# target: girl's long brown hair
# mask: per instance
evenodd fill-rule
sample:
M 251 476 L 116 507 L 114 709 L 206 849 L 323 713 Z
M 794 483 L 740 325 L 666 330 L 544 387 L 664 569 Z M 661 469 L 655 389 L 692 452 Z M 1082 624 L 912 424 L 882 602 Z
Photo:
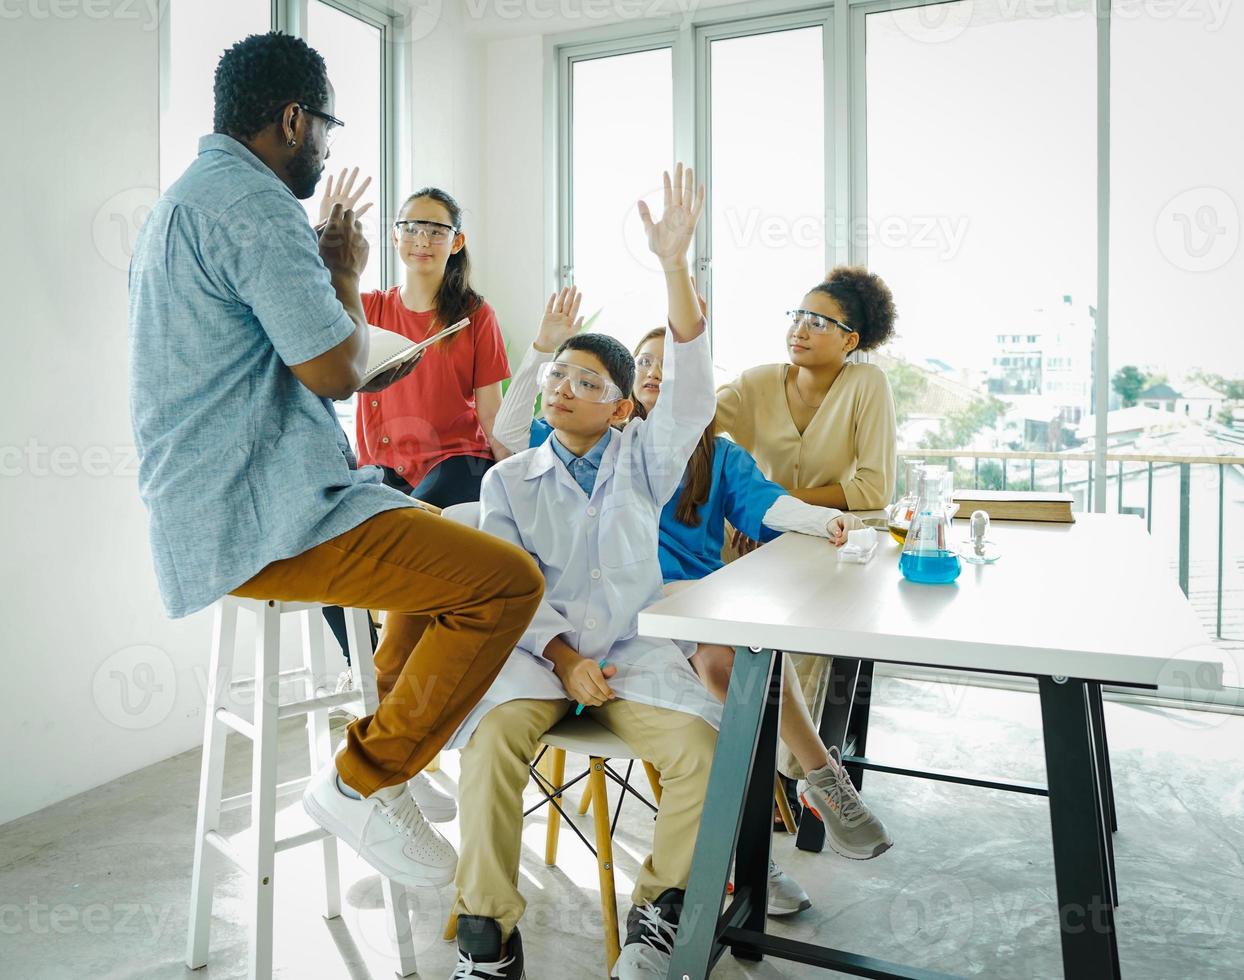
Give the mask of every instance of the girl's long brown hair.
M 685 475 L 685 482 L 676 509 L 676 519 L 688 527 L 697 527 L 701 524 L 698 510 L 708 499 L 711 487 L 716 431 L 715 419 L 705 429 L 688 463 Z M 634 349 L 633 353 L 637 358 L 643 346 L 651 340 L 665 336 L 665 328 L 655 328 L 643 336 Z M 646 411 L 638 398 L 633 397 L 633 417 L 646 418 Z M 637 368 L 635 384 L 639 385 L 641 381 Z
M 433 331 L 452 325 L 465 317 L 474 316 L 484 299 L 470 284 L 471 261 L 465 244 L 462 249 L 449 256 L 442 281 L 436 296 L 436 315 Z M 461 207 L 455 199 L 444 190 L 434 187 L 426 187 L 410 195 L 403 203 L 398 213 L 399 217 L 413 201 L 426 198 L 436 202 L 445 208 L 455 229 L 461 230 L 463 214 Z M 447 345 L 469 331 L 464 330 L 440 342 Z

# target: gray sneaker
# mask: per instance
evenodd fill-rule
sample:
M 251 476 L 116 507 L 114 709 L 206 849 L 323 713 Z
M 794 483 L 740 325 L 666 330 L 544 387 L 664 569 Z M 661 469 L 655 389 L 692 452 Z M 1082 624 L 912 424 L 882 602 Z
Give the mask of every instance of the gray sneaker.
M 774 861 L 770 859 L 768 877 L 767 914 L 771 916 L 783 916 L 795 914 L 811 907 L 812 903 L 804 889 Z
M 892 846 L 892 841 L 882 821 L 874 815 L 860 797 L 842 765 L 837 746 L 830 748 L 831 765 L 809 773 L 798 785 L 798 792 L 805 809 L 823 823 L 830 846 L 839 854 L 850 859 L 865 860 L 879 856 Z

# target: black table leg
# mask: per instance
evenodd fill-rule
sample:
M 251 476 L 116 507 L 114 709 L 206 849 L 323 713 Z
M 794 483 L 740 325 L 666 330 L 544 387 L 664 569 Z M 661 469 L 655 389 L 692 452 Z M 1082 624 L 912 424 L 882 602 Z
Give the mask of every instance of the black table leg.
M 867 756 L 867 738 L 875 662 L 868 660 L 860 661 L 859 674 L 851 708 L 847 733 L 840 747 L 842 753 L 860 757 Z M 862 782 L 865 770 L 857 764 L 848 764 L 846 768 L 857 790 L 862 792 Z
M 1109 980 L 1121 976 L 1113 916 L 1114 907 L 1103 837 L 1104 828 L 1093 733 L 1091 729 L 1088 683 L 1079 679 L 1057 680 L 1040 676 L 1039 681 L 1064 974 L 1066 980 Z
M 1100 811 L 1101 837 L 1106 858 L 1107 879 L 1114 907 L 1119 905 L 1114 849 L 1113 833 L 1116 828 L 1113 818 L 1113 791 L 1107 751 L 1100 683 L 1088 682 L 1087 687 L 1087 702 L 1088 721 L 1092 735 L 1097 779 L 1097 797 Z
M 777 735 L 781 667 L 771 650 L 756 652 L 738 646 L 712 766 L 682 914 L 668 975 L 673 980 L 702 980 L 721 951 L 719 916 L 735 845 L 739 842 L 736 865 L 732 923 L 760 933 L 764 931 L 774 770 Z M 758 951 L 742 945 L 737 952 L 744 956 L 758 957 Z
M 751 777 L 748 782 L 735 853 L 735 896 L 750 895 L 750 903 L 744 917 L 734 917 L 738 927 L 756 933 L 766 932 L 768 870 L 772 837 L 771 818 L 773 803 L 772 779 L 766 776 L 774 771 L 778 739 L 782 682 L 783 656 L 779 653 L 774 656 L 768 688 L 768 696 L 756 745 Z M 735 943 L 730 950 L 736 958 L 759 961 L 762 957 L 760 950 L 747 944 Z M 749 654 L 754 659 L 760 659 L 761 655 Z
M 1111 832 L 1118 832 L 1117 815 L 1105 723 L 1101 683 L 1091 683 L 1089 687 L 1090 703 L 1090 711 L 1092 712 L 1096 747 L 1104 799 Z
M 851 722 L 853 705 L 855 701 L 862 663 L 858 659 L 834 656 L 831 663 L 825 702 L 819 725 L 819 735 L 826 746 L 837 745 L 843 749 Z M 808 811 L 805 806 L 801 816 L 795 847 L 801 850 L 820 853 L 824 847 L 825 833 L 823 823 Z M 851 778 L 858 783 L 857 774 L 853 773 Z M 857 749 L 855 754 L 861 754 Z

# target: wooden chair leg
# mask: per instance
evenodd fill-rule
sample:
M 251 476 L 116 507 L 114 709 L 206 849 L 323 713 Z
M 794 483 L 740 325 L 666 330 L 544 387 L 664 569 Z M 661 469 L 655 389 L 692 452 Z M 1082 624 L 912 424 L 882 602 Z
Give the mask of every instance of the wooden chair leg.
M 592 797 L 592 786 L 590 778 L 586 783 L 578 808 L 579 815 L 586 815 L 591 807 Z
M 551 802 L 548 806 L 548 814 L 546 840 L 546 865 L 551 866 L 556 865 L 561 815 L 560 811 Z M 550 772 L 547 778 L 553 787 L 560 787 L 564 781 L 565 771 L 565 749 L 551 747 L 546 754 L 552 756 Z M 553 798 L 560 805 L 563 795 L 558 793 Z
M 787 797 L 780 776 L 775 776 L 775 800 L 787 833 L 792 834 L 797 833 L 797 826 Z
M 644 761 L 643 764 L 654 798 L 655 803 L 659 806 L 661 801 L 662 790 L 660 780 L 659 773 L 651 763 Z
M 605 948 L 605 961 L 607 975 L 612 975 L 612 968 L 620 953 L 620 940 L 614 877 L 613 857 L 605 772 L 605 760 L 594 756 L 590 761 L 590 773 L 588 780 L 591 788 L 594 819 Z

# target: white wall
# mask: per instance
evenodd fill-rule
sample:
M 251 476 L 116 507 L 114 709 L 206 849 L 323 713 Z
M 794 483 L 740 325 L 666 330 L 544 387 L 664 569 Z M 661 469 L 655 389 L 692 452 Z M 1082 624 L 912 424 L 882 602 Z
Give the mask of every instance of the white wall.
M 138 5 L 60 6 L 69 16 L 47 16 L 48 4 L 20 7 L 45 11 L 41 19 L 26 13 L 0 21 L 0 90 L 5 91 L 6 137 L 0 141 L 0 178 L 10 191 L 0 253 L 6 309 L 3 367 L 6 410 L 0 423 L 0 514 L 4 515 L 2 590 L 5 625 L 0 710 L 5 777 L 0 782 L 0 824 L 190 747 L 201 739 L 201 696 L 194 667 L 205 663 L 209 627 L 204 616 L 170 623 L 159 604 L 148 547 L 145 512 L 138 497 L 128 410 L 126 265 L 139 207 L 157 185 L 158 33 Z
M 556 230 L 546 223 L 547 168 L 555 166 L 555 159 L 545 159 L 544 41 L 538 36 L 489 41 L 484 52 L 484 97 L 485 167 L 482 175 L 483 209 L 486 216 L 486 236 L 481 249 L 481 287 L 497 311 L 511 356 L 517 359 L 533 339 L 546 297 L 555 285 L 555 269 L 549 253 Z
M 137 493 L 127 386 L 127 270 L 129 247 L 158 186 L 158 31 L 147 4 L 10 5 L 0 22 L 0 89 L 7 94 L 6 139 L 0 141 L 0 178 L 12 194 L 0 254 L 7 313 L 5 340 L 11 353 L 0 360 L 8 406 L 0 419 L 0 514 L 4 515 L 0 585 L 7 628 L 0 643 L 5 669 L 0 689 L 0 730 L 6 764 L 0 787 L 0 824 L 200 744 L 211 624 L 208 611 L 174 623 L 163 614 L 152 570 L 144 509 Z M 478 285 L 497 310 L 512 352 L 529 344 L 545 297 L 554 284 L 553 229 L 548 220 L 554 159 L 546 154 L 544 39 L 536 34 L 492 36 L 465 22 L 457 4 L 445 4 L 434 30 L 402 45 L 408 68 L 400 102 L 399 188 L 436 184 L 453 192 L 465 206 Z M 239 636 L 239 673 L 245 672 L 250 631 Z
M 481 200 L 483 83 L 482 42 L 465 35 L 461 21 L 462 13 L 458 4 L 444 4 L 431 32 L 418 31 L 421 22 L 414 20 L 418 40 L 403 40 L 400 55 L 405 61 L 405 103 L 396 107 L 402 132 L 399 141 L 397 184 L 398 204 L 408 194 L 424 186 L 438 186 L 452 194 L 464 208 L 464 226 L 477 277 L 484 272 L 478 257 L 486 218 Z M 398 261 L 399 280 L 402 270 Z

